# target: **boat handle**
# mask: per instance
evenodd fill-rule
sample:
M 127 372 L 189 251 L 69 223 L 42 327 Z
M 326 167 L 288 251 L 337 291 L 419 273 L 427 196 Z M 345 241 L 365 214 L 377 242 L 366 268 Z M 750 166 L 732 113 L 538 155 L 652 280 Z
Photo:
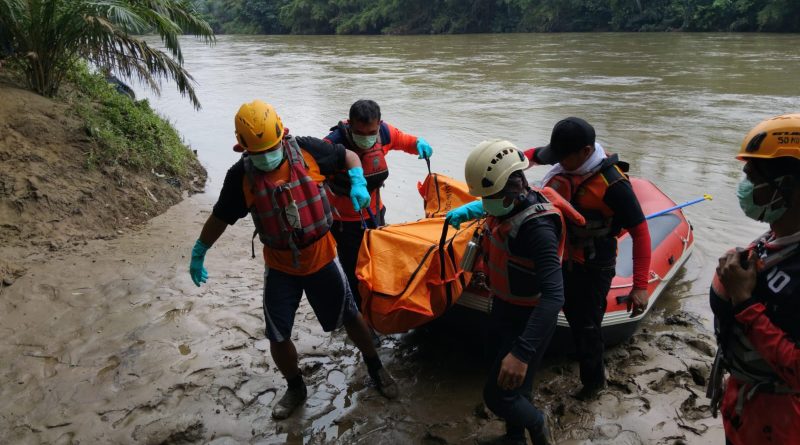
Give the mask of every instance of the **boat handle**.
M 648 284 L 652 283 L 656 281 L 660 281 L 664 279 L 661 277 L 655 272 L 651 270 L 650 273 L 650 279 L 648 280 Z M 622 288 L 633 287 L 632 283 L 628 284 L 623 284 L 609 287 L 612 289 L 618 289 Z

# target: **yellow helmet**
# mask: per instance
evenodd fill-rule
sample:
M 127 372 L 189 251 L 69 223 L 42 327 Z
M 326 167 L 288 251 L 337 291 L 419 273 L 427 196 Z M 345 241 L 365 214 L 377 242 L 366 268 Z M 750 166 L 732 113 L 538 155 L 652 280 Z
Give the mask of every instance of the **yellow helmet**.
M 253 153 L 264 151 L 277 145 L 283 139 L 284 128 L 281 120 L 273 106 L 260 100 L 256 100 L 252 102 L 243 104 L 235 116 L 235 132 L 238 143 L 246 150 Z
M 525 156 L 517 147 L 507 140 L 494 139 L 481 142 L 468 156 L 465 166 L 465 177 L 471 196 L 484 197 L 495 194 L 503 189 L 512 173 L 527 168 L 529 164 L 528 160 Z
M 743 160 L 754 159 L 769 159 L 783 157 L 791 157 L 800 160 L 800 114 L 784 114 L 763 121 L 754 127 L 744 138 L 737 159 Z

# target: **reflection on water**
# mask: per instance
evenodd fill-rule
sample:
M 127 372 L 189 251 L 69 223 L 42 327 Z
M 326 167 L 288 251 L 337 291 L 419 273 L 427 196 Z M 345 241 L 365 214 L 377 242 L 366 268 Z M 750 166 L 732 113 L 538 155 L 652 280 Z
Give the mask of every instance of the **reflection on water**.
M 233 117 L 240 104 L 258 97 L 273 103 L 294 134 L 322 136 L 347 113 L 350 103 L 359 98 L 373 98 L 382 106 L 383 118 L 401 129 L 424 137 L 434 146 L 433 170 L 461 178 L 464 156 L 477 142 L 490 137 L 505 137 L 524 147 L 547 143 L 552 125 L 562 117 L 578 114 L 595 125 L 600 142 L 632 164 L 631 174 L 651 179 L 678 203 L 710 192 L 715 200 L 685 210 L 696 230 L 697 250 L 688 264 L 686 296 L 704 295 L 717 257 L 731 245 L 743 245 L 764 229 L 741 215 L 733 192 L 741 166 L 732 157 L 746 131 L 762 118 L 800 109 L 800 53 L 796 52 L 797 35 L 663 33 L 659 34 L 545 34 L 416 36 L 222 36 L 212 49 L 187 38 L 183 41 L 188 68 L 198 81 L 198 94 L 205 108 L 197 113 L 167 85 L 161 98 L 153 99 L 154 106 L 174 122 L 210 171 L 209 193 L 216 196 L 227 168 L 238 157 L 233 151 Z M 425 174 L 424 163 L 409 155 L 391 153 L 389 157 L 392 172 L 384 193 L 390 223 L 421 217 L 421 203 L 414 186 Z M 705 303 L 690 297 L 686 303 L 692 310 L 705 311 Z M 531 174 L 540 178 L 546 168 L 535 167 Z

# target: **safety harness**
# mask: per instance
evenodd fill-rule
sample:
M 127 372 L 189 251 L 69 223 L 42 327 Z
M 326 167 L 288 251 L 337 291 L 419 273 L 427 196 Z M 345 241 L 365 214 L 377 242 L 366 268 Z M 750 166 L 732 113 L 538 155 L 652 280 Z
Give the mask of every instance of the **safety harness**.
M 712 368 L 706 395 L 711 400 L 710 404 L 712 415 L 716 418 L 724 392 L 723 376 L 726 370 L 742 384 L 738 392 L 735 409 L 736 415 L 741 415 L 745 403 L 751 399 L 757 392 L 765 392 L 775 394 L 800 394 L 800 391 L 795 390 L 786 385 L 768 362 L 760 355 L 738 323 L 734 323 L 727 335 L 723 335 L 719 319 L 715 319 L 715 331 L 720 341 Z M 773 242 L 768 242 L 772 232 L 767 232 L 750 244 L 746 250 L 756 255 L 756 267 L 759 272 L 770 270 L 781 262 L 800 252 L 800 232 Z
M 520 305 L 529 306 L 535 305 L 538 301 L 540 293 L 529 295 L 519 295 L 512 292 L 511 288 L 509 268 L 513 267 L 526 272 L 533 276 L 536 272 L 536 266 L 533 261 L 513 254 L 510 248 L 509 241 L 517 236 L 520 229 L 526 222 L 538 218 L 554 215 L 559 218 L 562 228 L 564 224 L 564 219 L 560 210 L 542 195 L 537 193 L 539 202 L 530 205 L 518 213 L 505 220 L 490 216 L 486 220 L 483 239 L 484 262 L 487 269 L 487 278 L 495 296 L 511 303 Z M 564 231 L 562 229 L 557 253 L 562 257 L 565 243 Z

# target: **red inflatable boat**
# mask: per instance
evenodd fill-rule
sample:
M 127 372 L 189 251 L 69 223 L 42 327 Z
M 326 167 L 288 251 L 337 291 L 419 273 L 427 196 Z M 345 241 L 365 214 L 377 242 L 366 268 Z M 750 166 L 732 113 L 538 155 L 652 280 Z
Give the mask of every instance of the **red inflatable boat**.
M 650 296 L 647 309 L 641 314 L 632 318 L 626 310 L 627 297 L 631 290 L 633 282 L 632 241 L 627 231 L 618 236 L 618 254 L 615 277 L 607 297 L 608 303 L 602 326 L 606 344 L 615 344 L 623 341 L 633 334 L 639 321 L 645 317 L 676 273 L 688 258 L 692 250 L 694 242 L 692 228 L 680 209 L 648 219 L 652 251 L 648 292 Z M 675 202 L 649 181 L 631 177 L 631 182 L 645 215 L 650 215 L 675 206 Z M 456 304 L 484 312 L 489 312 L 491 301 L 486 293 L 470 287 L 462 293 Z M 569 327 L 563 313 L 559 313 L 555 338 L 562 340 L 569 337 Z

